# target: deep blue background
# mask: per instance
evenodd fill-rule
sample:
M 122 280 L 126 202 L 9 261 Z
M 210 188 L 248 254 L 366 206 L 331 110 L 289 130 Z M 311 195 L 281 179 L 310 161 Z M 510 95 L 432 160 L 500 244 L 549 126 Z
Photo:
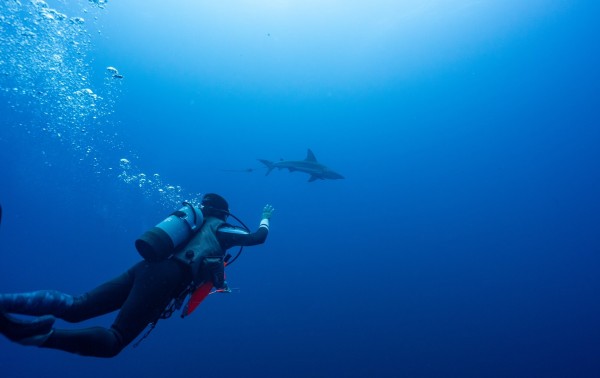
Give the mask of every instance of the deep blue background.
M 229 200 L 232 211 L 254 229 L 266 202 L 277 207 L 267 244 L 248 249 L 228 273 L 230 285 L 241 288 L 238 294 L 209 297 L 191 318 L 164 320 L 138 349 L 128 348 L 112 360 L 79 357 L 56 351 L 24 348 L 0 339 L 1 377 L 147 377 L 175 375 L 265 377 L 600 377 L 600 215 L 599 28 L 597 6 L 578 2 L 545 4 L 535 1 L 537 16 L 523 22 L 517 11 L 487 16 L 499 23 L 497 30 L 481 20 L 482 37 L 466 41 L 460 32 L 446 40 L 424 41 L 423 56 L 402 56 L 402 39 L 382 38 L 382 57 L 356 54 L 357 61 L 341 62 L 352 50 L 328 51 L 331 35 L 302 39 L 303 22 L 287 23 L 226 13 L 212 24 L 197 22 L 211 38 L 191 35 L 168 44 L 169 28 L 181 23 L 163 21 L 149 8 L 141 8 L 135 17 L 121 10 L 124 5 L 109 3 L 91 29 L 91 46 L 86 61 L 94 91 L 106 97 L 115 90 L 109 113 L 96 120 L 84 119 L 95 131 L 58 138 L 42 128 L 57 121 L 44 116 L 45 104 L 9 90 L 19 78 L 0 77 L 0 198 L 4 211 L 0 234 L 0 292 L 50 288 L 78 294 L 124 271 L 139 258 L 132 245 L 136 237 L 179 205 L 120 177 L 119 158 L 134 161 L 133 173 L 160 174 L 164 181 L 182 186 L 184 198 L 199 192 L 219 192 Z M 256 159 L 302 159 L 310 147 L 320 161 L 346 176 L 345 180 L 307 183 L 305 174 L 276 171 L 265 177 Z M 119 84 L 106 83 L 106 66 L 116 66 L 125 77 Z M 86 322 L 84 326 L 110 325 L 113 315 Z M 335 33 L 362 34 L 342 23 Z M 247 22 L 214 26 L 231 16 Z M 177 59 L 178 46 L 196 58 Z M 254 27 L 257 36 L 231 38 Z M 93 146 L 92 154 L 82 155 L 80 146 Z M 257 168 L 251 174 L 226 170 Z M 58 128 L 81 127 L 67 122 Z M 276 46 L 265 45 L 278 36 Z

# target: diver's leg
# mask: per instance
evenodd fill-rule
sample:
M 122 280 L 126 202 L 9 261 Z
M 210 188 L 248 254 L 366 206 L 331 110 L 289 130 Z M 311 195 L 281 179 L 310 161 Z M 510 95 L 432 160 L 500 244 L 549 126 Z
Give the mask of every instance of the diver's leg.
M 82 295 L 74 297 L 68 294 L 53 290 L 43 290 L 25 293 L 7 294 L 0 294 L 0 310 L 5 312 L 36 316 L 45 315 L 52 315 L 71 322 L 77 322 L 108 313 L 119 309 L 127 297 L 133 285 L 133 276 L 131 272 L 139 263 L 128 271 L 88 292 Z
M 66 321 L 74 323 L 79 322 L 102 315 L 118 310 L 123 304 L 129 295 L 134 283 L 135 271 L 148 262 L 143 261 L 136 264 L 126 272 L 102 284 L 90 291 L 82 295 L 74 297 L 73 303 L 59 316 Z
M 114 357 L 124 348 L 121 335 L 112 328 L 92 327 L 83 329 L 76 330 L 54 329 L 51 333 L 47 340 L 40 345 L 41 347 L 61 350 L 76 354 L 85 356 L 106 357 Z
M 3 312 L 0 312 L 0 333 L 2 334 L 12 341 L 25 345 L 39 345 L 46 341 L 52 332 L 52 328 L 55 319 L 51 316 L 44 316 L 31 320 L 25 320 L 17 319 Z
M 130 270 L 135 282 L 113 325 L 109 329 L 96 327 L 79 330 L 65 330 L 55 329 L 47 340 L 40 347 L 58 349 L 86 356 L 107 357 L 112 357 L 116 355 L 136 337 L 142 332 L 147 325 L 158 318 L 171 299 L 182 289 L 188 281 L 183 267 L 177 262 L 168 260 L 155 263 L 142 263 Z
M 74 303 L 74 298 L 70 295 L 52 290 L 41 290 L 27 293 L 4 294 L 0 294 L 0 309 L 5 312 L 36 316 L 45 315 L 53 315 L 59 317 Z
M 137 276 L 129 297 L 123 305 L 112 327 L 116 331 L 122 336 L 123 346 L 129 345 L 150 323 L 157 321 L 164 310 L 173 298 L 177 297 L 190 283 L 191 277 L 186 267 L 174 260 L 165 260 L 158 263 L 149 264 L 146 269 L 136 272 Z
M 133 271 L 144 263 L 139 263 L 120 276 L 103 284 L 82 296 L 74 297 L 59 292 L 46 290 L 29 293 L 13 294 L 6 294 L 0 295 L 0 332 L 11 340 L 26 345 L 40 345 L 46 342 L 53 333 L 61 334 L 68 331 L 52 330 L 54 318 L 47 316 L 32 320 L 23 320 L 15 318 L 7 314 L 9 312 L 27 315 L 34 315 L 51 314 L 71 322 L 77 322 L 113 311 L 121 307 L 133 285 L 134 276 Z M 108 345 L 114 344 L 114 335 L 104 332 L 95 338 Z M 84 337 L 90 332 L 83 330 L 80 337 Z M 98 332 L 92 332 L 95 336 Z M 72 339 L 77 341 L 76 337 Z

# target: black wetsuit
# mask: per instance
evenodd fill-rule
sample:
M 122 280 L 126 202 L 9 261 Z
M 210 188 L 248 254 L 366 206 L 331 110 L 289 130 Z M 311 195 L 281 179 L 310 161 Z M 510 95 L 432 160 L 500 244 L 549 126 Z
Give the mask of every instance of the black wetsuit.
M 123 274 L 78 297 L 73 298 L 70 304 L 52 314 L 69 322 L 79 322 L 115 311 L 120 309 L 116 319 L 110 328 L 96 327 L 74 330 L 56 329 L 40 347 L 58 349 L 86 356 L 111 357 L 116 355 L 145 329 L 149 323 L 157 320 L 170 301 L 184 290 L 191 283 L 191 273 L 184 264 L 174 259 L 170 259 L 158 262 L 140 261 Z M 268 227 L 261 227 L 254 233 L 239 233 L 235 227 L 224 224 L 216 233 L 218 241 L 224 251 L 233 246 L 249 246 L 263 243 L 267 237 Z

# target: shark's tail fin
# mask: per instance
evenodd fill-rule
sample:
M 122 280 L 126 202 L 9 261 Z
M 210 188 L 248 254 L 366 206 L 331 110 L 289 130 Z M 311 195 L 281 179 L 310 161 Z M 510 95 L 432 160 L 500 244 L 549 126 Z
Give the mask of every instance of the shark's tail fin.
M 265 165 L 268 169 L 265 175 L 267 175 L 275 168 L 274 163 L 268 160 L 258 159 L 259 161 Z

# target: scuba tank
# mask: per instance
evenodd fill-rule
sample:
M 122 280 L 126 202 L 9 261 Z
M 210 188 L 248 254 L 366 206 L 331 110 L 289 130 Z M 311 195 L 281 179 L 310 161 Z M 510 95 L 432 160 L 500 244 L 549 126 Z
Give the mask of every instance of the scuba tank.
M 192 236 L 199 230 L 203 223 L 204 218 L 200 208 L 187 202 L 183 202 L 183 207 L 174 212 L 161 222 L 151 229 L 142 234 L 135 242 L 135 246 L 137 250 L 144 259 L 151 262 L 164 260 L 170 256 L 180 247 L 189 241 Z

